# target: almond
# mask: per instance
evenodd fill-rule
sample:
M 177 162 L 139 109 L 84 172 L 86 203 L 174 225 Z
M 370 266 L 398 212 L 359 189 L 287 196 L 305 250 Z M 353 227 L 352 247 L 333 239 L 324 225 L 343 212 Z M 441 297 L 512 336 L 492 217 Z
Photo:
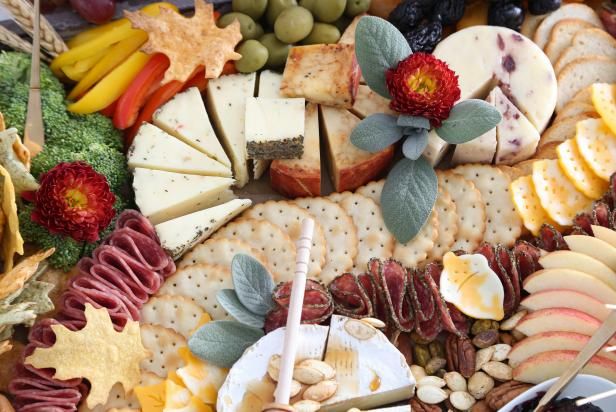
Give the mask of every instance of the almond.
M 347 333 L 356 338 L 360 340 L 367 340 L 376 335 L 377 329 L 369 324 L 355 319 L 349 319 L 345 322 L 344 327 Z
M 511 346 L 507 344 L 497 344 L 493 346 L 495 350 L 492 356 L 491 360 L 500 362 L 506 360 L 511 350 Z
M 328 380 L 334 378 L 336 373 L 335 369 L 327 363 L 323 361 L 316 359 L 305 359 L 298 364 L 295 368 L 302 367 L 308 367 L 316 369 L 320 371 L 324 375 L 324 379 Z
M 361 321 L 367 323 L 367 324 L 376 328 L 379 329 L 385 328 L 386 324 L 384 322 L 377 318 L 369 317 L 364 318 L 360 319 Z
M 269 376 L 273 381 L 277 382 L 279 377 L 280 367 L 281 358 L 280 355 L 274 354 L 276 355 L 272 355 L 268 363 L 267 372 Z
M 448 396 L 446 392 L 442 389 L 438 387 L 434 386 L 427 385 L 418 387 L 417 392 L 417 397 L 423 402 L 430 404 L 438 404 L 444 401 Z
M 311 400 L 321 402 L 326 400 L 333 396 L 336 392 L 338 387 L 338 383 L 334 380 L 324 380 L 307 388 L 304 392 L 302 397 L 306 400 Z
M 319 383 L 325 379 L 325 375 L 321 370 L 308 366 L 297 366 L 293 372 L 293 378 L 297 381 L 304 384 L 311 385 Z
M 468 392 L 462 391 L 455 391 L 450 394 L 449 399 L 451 403 L 457 410 L 466 411 L 470 409 L 474 405 L 476 401 Z
M 476 352 L 475 369 L 477 371 L 481 370 L 481 369 L 485 364 L 491 360 L 493 355 L 495 351 L 495 348 L 496 347 L 492 346 L 487 348 L 481 349 L 480 350 Z
M 483 365 L 482 370 L 495 379 L 501 381 L 508 381 L 512 379 L 512 368 L 508 365 L 502 362 L 490 361 Z
M 465 378 L 458 372 L 452 371 L 453 372 L 448 372 L 444 375 L 444 379 L 446 383 L 448 388 L 455 392 L 458 391 L 467 391 L 467 383 Z
M 445 380 L 436 376 L 425 376 L 417 381 L 417 387 L 426 386 L 432 386 L 440 388 L 443 388 L 446 384 Z
M 522 318 L 527 314 L 527 310 L 521 310 L 502 322 L 500 324 L 500 329 L 506 331 L 510 331 L 514 329 Z

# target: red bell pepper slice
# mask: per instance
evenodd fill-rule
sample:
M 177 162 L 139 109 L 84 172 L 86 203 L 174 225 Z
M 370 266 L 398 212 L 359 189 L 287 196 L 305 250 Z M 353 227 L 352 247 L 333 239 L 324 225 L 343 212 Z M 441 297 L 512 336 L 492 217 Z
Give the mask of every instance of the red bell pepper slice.
M 113 119 L 115 111 L 117 106 L 118 100 L 116 100 L 108 106 L 100 111 L 101 114 L 111 119 Z
M 115 127 L 121 130 L 131 127 L 137 119 L 141 108 L 146 102 L 150 94 L 157 89 L 161 82 L 166 71 L 170 64 L 168 57 L 161 53 L 158 53 L 153 56 L 134 79 L 128 88 L 117 101 L 117 107 L 114 114 L 113 121 Z

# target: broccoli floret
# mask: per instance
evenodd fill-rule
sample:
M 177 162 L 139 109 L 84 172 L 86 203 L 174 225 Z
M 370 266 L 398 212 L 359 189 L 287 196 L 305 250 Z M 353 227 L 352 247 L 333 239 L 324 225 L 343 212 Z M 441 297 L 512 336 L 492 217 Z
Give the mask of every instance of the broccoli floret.
M 31 55 L 19 52 L 0 52 L 0 88 L 5 89 L 4 92 L 9 92 L 16 83 L 29 84 L 30 77 Z M 45 64 L 41 64 L 40 77 L 41 89 L 55 92 L 65 96 L 65 91 L 63 86 L 60 81 L 56 78 L 50 68 Z
M 82 115 L 70 113 L 69 116 L 79 124 L 79 128 L 95 135 L 99 142 L 100 142 L 119 151 L 123 151 L 123 138 L 121 132 L 114 127 L 112 121 L 108 118 L 98 113 L 86 115 Z

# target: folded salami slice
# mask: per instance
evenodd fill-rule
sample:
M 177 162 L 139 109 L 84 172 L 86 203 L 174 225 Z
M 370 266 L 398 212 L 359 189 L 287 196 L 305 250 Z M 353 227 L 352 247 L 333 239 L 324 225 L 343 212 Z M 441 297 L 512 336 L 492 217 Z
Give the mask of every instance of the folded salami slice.
M 466 317 L 453 306 L 446 302 L 440 292 L 439 284 L 442 268 L 439 264 L 432 262 L 425 266 L 425 279 L 434 297 L 435 304 L 438 310 L 441 325 L 443 330 L 459 335 L 463 335 L 467 333 L 466 330 L 468 327 Z
M 498 245 L 496 251 L 496 257 L 498 266 L 502 271 L 508 275 L 514 290 L 515 294 L 514 309 L 518 307 L 521 299 L 521 282 L 515 259 L 512 252 L 501 245 Z
M 438 304 L 435 298 L 432 286 L 435 285 L 434 281 L 431 276 L 420 270 L 415 270 L 410 276 L 411 294 L 416 321 L 415 324 L 415 330 L 420 337 L 428 341 L 432 341 L 436 338 L 443 328 L 440 315 L 441 308 L 436 309 Z
M 496 252 L 495 248 L 491 244 L 483 243 L 479 248 L 477 252 L 483 255 L 487 258 L 490 268 L 495 272 L 504 288 L 504 293 L 503 308 L 506 316 L 512 313 L 515 308 L 516 295 L 514 287 L 508 273 L 498 264 Z
M 592 235 L 592 230 L 591 225 L 593 224 L 592 219 L 590 215 L 586 213 L 582 213 L 577 215 L 574 217 L 573 222 L 574 227 L 576 227 L 580 229 L 584 232 L 584 234 Z
M 561 233 L 555 229 L 552 225 L 548 224 L 543 224 L 541 227 L 538 235 L 535 239 L 538 247 L 549 252 L 559 250 L 569 249 L 568 248 Z
M 610 227 L 610 218 L 611 212 L 610 208 L 607 203 L 600 201 L 593 203 L 592 213 L 591 217 L 593 224 L 605 227 Z
M 379 259 L 371 259 L 368 264 L 368 271 L 367 275 L 370 279 L 372 285 L 373 295 L 375 296 L 375 300 L 373 306 L 377 318 L 378 318 L 387 324 L 390 330 L 392 322 L 390 313 L 391 311 L 389 304 L 388 306 L 386 295 L 385 297 L 384 285 L 381 283 L 380 274 L 382 263 Z
M 535 246 L 525 241 L 518 241 L 514 247 L 513 252 L 521 281 L 523 281 L 534 272 L 540 269 L 539 258 L 541 254 L 540 250 Z
M 357 277 L 351 273 L 345 273 L 335 278 L 328 287 L 333 299 L 336 313 L 353 318 L 361 318 L 374 316 L 373 312 L 372 303 L 369 296 Z
M 411 300 L 407 293 L 407 285 L 406 272 L 403 266 L 398 262 L 392 259 L 388 259 L 379 266 L 377 275 L 379 280 L 378 284 L 382 286 L 384 295 L 389 309 L 389 313 L 395 327 L 402 332 L 409 332 L 413 329 L 414 321 Z

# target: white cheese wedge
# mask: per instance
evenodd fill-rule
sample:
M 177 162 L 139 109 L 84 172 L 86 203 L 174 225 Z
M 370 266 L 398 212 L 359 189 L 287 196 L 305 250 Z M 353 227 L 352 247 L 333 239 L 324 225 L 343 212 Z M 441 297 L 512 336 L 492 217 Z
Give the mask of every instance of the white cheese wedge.
M 221 227 L 251 205 L 251 201 L 247 199 L 234 199 L 223 204 L 196 212 L 156 225 L 155 228 L 163 248 L 175 259 L 180 257 L 198 243 L 200 243 L 214 233 Z
M 219 78 L 210 80 L 207 90 L 206 99 L 207 106 L 219 136 L 221 139 L 233 165 L 233 171 L 238 187 L 243 187 L 249 181 L 247 165 L 246 143 L 244 130 L 246 98 L 254 95 L 256 79 L 256 73 L 250 74 L 238 74 L 223 76 Z
M 468 163 L 480 163 L 491 164 L 497 149 L 497 135 L 496 128 L 493 128 L 477 138 L 465 143 L 456 145 L 452 159 L 452 163 L 456 165 Z M 485 100 L 492 105 L 495 105 L 495 100 L 497 96 L 497 91 L 498 87 L 495 87 L 489 94 Z
M 339 385 L 337 390 L 333 397 L 323 402 L 320 411 L 327 412 L 343 412 L 352 407 L 363 409 L 382 406 L 411 398 L 414 390 L 415 380 L 404 357 L 387 338 L 384 334 L 367 324 L 358 320 L 336 315 L 332 315 L 326 351 L 324 361 L 332 366 L 336 371 L 336 379 Z
M 192 87 L 179 94 L 156 111 L 153 116 L 153 123 L 170 134 L 188 144 L 229 168 L 231 167 L 231 163 L 215 134 L 207 113 L 199 89 Z
M 305 105 L 305 98 L 272 98 L 250 97 L 246 99 L 245 132 L 247 153 L 249 158 L 257 159 L 300 158 L 303 152 Z
M 494 104 L 501 114 L 503 118 L 496 128 L 497 144 L 496 154 L 494 158 L 495 164 L 500 164 L 511 165 L 527 159 L 534 155 L 540 138 L 539 132 L 537 130 L 526 117 L 507 97 L 498 86 L 493 90 L 494 96 Z
M 133 172 L 133 187 L 135 194 L 135 201 L 141 212 L 145 216 L 155 225 L 214 205 L 220 202 L 221 195 L 234 183 L 233 179 L 220 177 L 191 175 L 140 168 L 136 168 Z
M 264 70 L 259 74 L 258 91 L 257 96 L 267 98 L 281 98 L 280 89 L 282 78 L 282 74 L 269 70 Z M 271 161 L 270 159 L 253 159 L 253 176 L 255 180 L 260 179 L 267 170 L 270 165 Z
M 383 113 L 393 115 L 398 114 L 389 108 L 389 100 L 372 91 L 368 85 L 359 85 L 358 92 L 353 106 L 351 111 L 359 117 L 363 118 L 376 113 Z
M 217 412 L 236 412 L 261 411 L 264 406 L 273 401 L 273 395 L 275 388 L 275 383 L 267 376 L 267 369 L 270 358 L 274 355 L 281 355 L 283 350 L 285 328 L 279 328 L 266 335 L 245 351 L 243 355 L 232 367 L 223 385 L 218 391 Z M 316 325 L 301 325 L 296 356 L 297 362 L 307 359 L 315 359 L 322 360 L 328 333 L 328 327 Z
M 443 158 L 449 146 L 450 145 L 438 136 L 434 129 L 431 129 L 428 135 L 428 143 L 422 155 L 429 161 L 431 165 L 436 166 Z
M 140 167 L 150 169 L 198 175 L 211 176 L 231 177 L 231 172 L 226 166 L 210 158 L 203 153 L 175 138 L 152 124 L 143 123 L 138 132 L 127 154 L 128 167 L 133 168 Z

